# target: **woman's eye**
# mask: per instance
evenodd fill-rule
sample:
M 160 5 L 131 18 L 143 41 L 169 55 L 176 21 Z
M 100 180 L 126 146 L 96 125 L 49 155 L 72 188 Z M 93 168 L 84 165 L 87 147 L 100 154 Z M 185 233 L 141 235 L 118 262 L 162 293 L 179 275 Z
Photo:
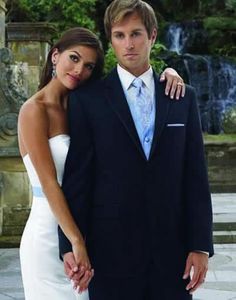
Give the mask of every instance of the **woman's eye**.
M 71 56 L 70 54 L 70 59 L 74 62 L 78 62 L 79 60 L 78 56 L 72 54 Z
M 86 66 L 89 71 L 91 71 L 96 67 L 94 65 L 90 64 Z

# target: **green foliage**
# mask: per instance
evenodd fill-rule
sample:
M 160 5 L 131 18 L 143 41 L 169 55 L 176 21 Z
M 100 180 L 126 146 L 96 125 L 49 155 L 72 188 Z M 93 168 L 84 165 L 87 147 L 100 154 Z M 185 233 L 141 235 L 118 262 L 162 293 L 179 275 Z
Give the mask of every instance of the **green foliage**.
M 227 134 L 223 133 L 225 134 L 221 134 L 213 135 L 205 134 L 203 135 L 204 141 L 205 142 L 209 143 L 214 142 L 220 143 L 218 142 L 226 143 L 224 142 L 229 143 L 236 143 L 236 134 Z
M 208 29 L 212 29 L 229 30 L 236 30 L 236 19 L 232 17 L 209 17 L 204 19 L 204 28 Z
M 33 22 L 39 22 L 43 21 L 48 22 L 52 22 L 57 24 L 59 31 L 62 31 L 71 27 L 77 26 L 81 26 L 86 27 L 92 30 L 96 29 L 95 28 L 95 23 L 93 20 L 93 15 L 95 10 L 95 6 L 96 0 L 79 0 L 75 1 L 67 0 L 37 0 L 39 1 L 31 0 L 8 0 L 7 7 L 9 11 L 8 15 L 10 21 Z
M 154 6 L 158 11 L 162 13 L 162 15 L 168 19 L 173 22 L 173 17 L 175 21 L 178 20 L 195 19 L 200 17 L 211 16 L 230 16 L 228 15 L 234 16 L 236 12 L 236 0 L 175 0 L 177 1 L 169 0 L 156 0 L 157 4 Z M 149 2 L 154 2 L 153 0 Z
M 156 43 L 152 48 L 151 53 L 151 57 L 150 62 L 152 66 L 157 73 L 161 73 L 166 65 L 164 61 L 160 59 L 159 55 L 162 51 L 166 49 L 163 44 Z M 116 66 L 117 62 L 113 49 L 110 45 L 105 56 L 105 62 L 104 73 L 107 74 Z
M 226 8 L 228 11 L 232 11 L 232 12 L 236 13 L 236 0 L 226 0 Z
M 232 17 L 208 17 L 203 20 L 203 24 L 204 28 L 207 32 L 208 36 L 208 53 L 211 54 L 215 55 L 235 57 L 236 55 L 236 46 L 234 41 L 235 37 L 234 38 L 234 33 L 236 30 L 236 19 Z
M 201 14 L 204 15 L 217 15 L 218 13 L 218 12 L 226 10 L 225 9 L 225 1 L 223 0 L 200 0 L 200 6 Z
M 216 50 L 215 52 L 219 55 L 221 56 L 232 57 L 235 55 L 236 55 L 236 46 L 232 46 L 231 44 L 226 44 L 224 45 L 220 48 L 214 50 Z
M 236 106 L 233 107 L 225 112 L 223 119 L 223 124 L 222 122 L 224 132 L 229 134 L 236 133 Z
M 163 44 L 157 43 L 156 42 L 152 48 L 150 58 L 150 62 L 154 69 L 158 74 L 160 74 L 166 66 L 166 64 L 160 57 L 161 52 L 166 50 L 166 48 Z
M 104 72 L 106 76 L 116 65 L 117 63 L 117 60 L 112 47 L 111 46 L 110 44 L 105 55 L 105 61 Z

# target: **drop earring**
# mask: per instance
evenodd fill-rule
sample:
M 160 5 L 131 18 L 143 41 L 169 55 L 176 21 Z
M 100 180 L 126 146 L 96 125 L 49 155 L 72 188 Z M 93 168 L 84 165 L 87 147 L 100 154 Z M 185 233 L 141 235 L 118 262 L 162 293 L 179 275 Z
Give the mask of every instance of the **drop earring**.
M 56 65 L 57 64 L 53 63 L 52 70 L 52 78 L 56 78 L 57 77 L 56 70 Z

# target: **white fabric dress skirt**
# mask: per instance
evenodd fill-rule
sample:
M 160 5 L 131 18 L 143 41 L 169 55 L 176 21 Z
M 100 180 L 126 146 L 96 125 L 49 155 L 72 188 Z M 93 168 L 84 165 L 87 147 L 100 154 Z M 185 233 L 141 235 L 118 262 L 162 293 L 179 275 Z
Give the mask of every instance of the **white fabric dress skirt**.
M 74 290 L 72 284 L 65 274 L 63 264 L 59 257 L 58 238 L 58 224 L 51 210 L 48 202 L 42 191 L 40 183 L 36 172 L 28 154 L 23 159 L 29 178 L 30 182 L 32 186 L 33 196 L 31 211 L 22 236 L 20 248 L 20 258 L 23 284 L 25 295 L 25 300 L 89 300 L 88 291 L 79 294 Z M 68 151 L 69 143 L 69 136 L 61 134 L 49 139 L 49 144 L 57 172 L 58 181 L 61 185 L 66 156 Z

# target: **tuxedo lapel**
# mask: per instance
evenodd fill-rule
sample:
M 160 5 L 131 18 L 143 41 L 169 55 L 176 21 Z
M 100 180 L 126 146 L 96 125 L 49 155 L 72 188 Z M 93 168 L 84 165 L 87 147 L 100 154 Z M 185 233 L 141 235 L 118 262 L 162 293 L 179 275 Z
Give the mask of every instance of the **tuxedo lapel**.
M 110 105 L 121 121 L 138 150 L 146 161 L 146 157 L 139 139 L 137 131 L 127 102 L 118 74 L 116 69 L 114 69 L 111 73 L 105 80 L 105 85 L 106 89 L 105 91 L 107 99 Z
M 162 85 L 164 84 L 159 82 L 159 78 L 154 72 L 155 92 L 156 105 L 155 126 L 153 140 L 151 148 L 150 155 L 149 159 L 150 159 L 154 152 L 157 145 L 157 141 L 158 141 L 160 137 L 165 124 L 166 119 L 168 114 L 170 101 L 166 95 L 165 94 L 165 90 Z

